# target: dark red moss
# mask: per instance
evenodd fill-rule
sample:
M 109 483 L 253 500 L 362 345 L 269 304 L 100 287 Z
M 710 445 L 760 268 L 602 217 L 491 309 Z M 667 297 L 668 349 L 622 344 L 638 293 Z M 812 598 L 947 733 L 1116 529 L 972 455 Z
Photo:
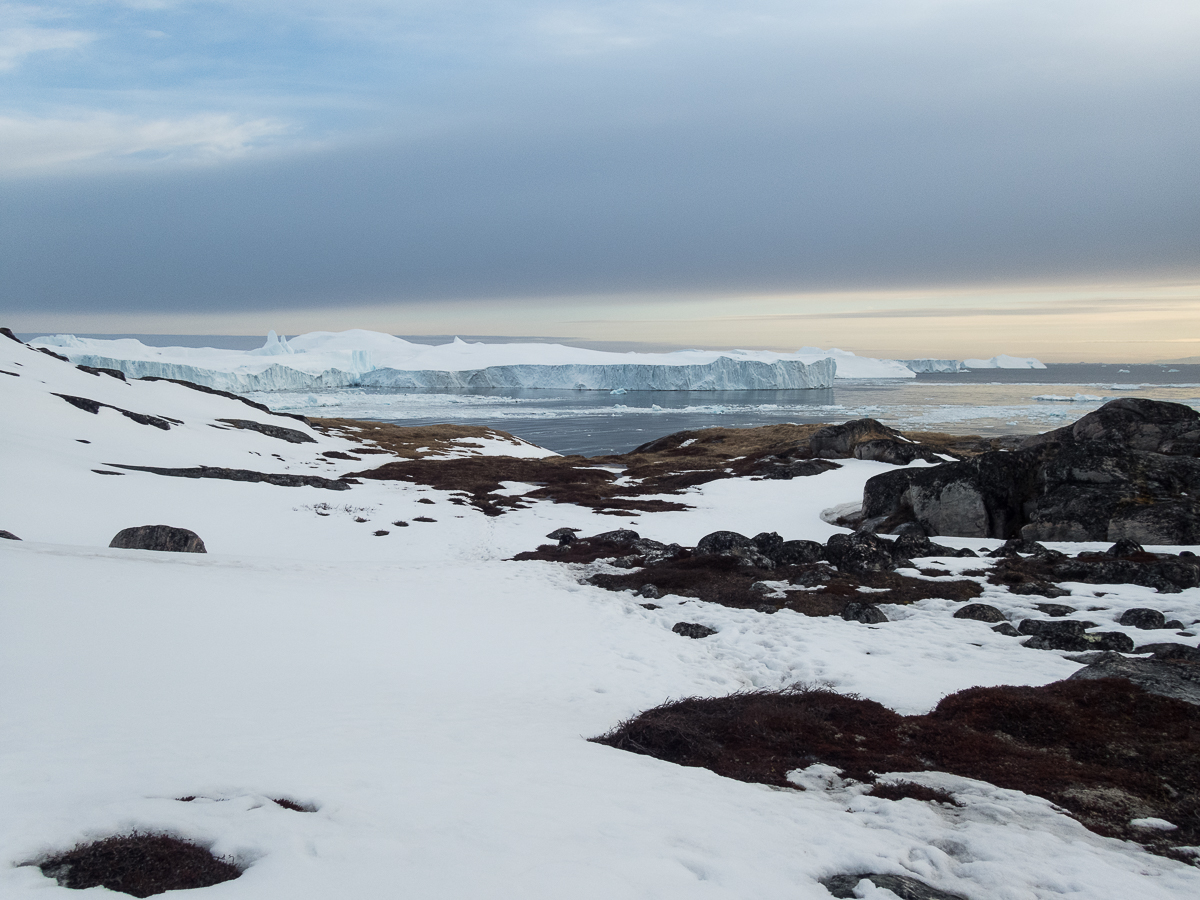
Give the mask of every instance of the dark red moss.
M 964 776 L 1050 799 L 1097 833 L 1138 841 L 1159 854 L 1200 843 L 1200 707 L 1151 694 L 1123 679 L 1065 681 L 1041 687 L 972 688 L 947 697 L 928 715 L 904 717 L 872 701 L 821 690 L 740 693 L 721 698 L 692 698 L 665 704 L 630 719 L 594 741 L 687 766 L 698 766 L 740 780 L 788 787 L 786 772 L 820 762 L 838 767 L 849 778 L 873 783 L 874 773 L 936 770 Z M 1129 826 L 1131 818 L 1160 817 L 1178 826 L 1177 830 L 1151 833 Z
M 77 846 L 40 864 L 43 873 L 54 878 L 64 887 L 82 889 L 100 886 L 141 898 L 169 891 L 206 887 L 239 877 L 243 872 L 236 864 L 216 857 L 207 848 L 164 834 L 148 834 L 135 832 Z

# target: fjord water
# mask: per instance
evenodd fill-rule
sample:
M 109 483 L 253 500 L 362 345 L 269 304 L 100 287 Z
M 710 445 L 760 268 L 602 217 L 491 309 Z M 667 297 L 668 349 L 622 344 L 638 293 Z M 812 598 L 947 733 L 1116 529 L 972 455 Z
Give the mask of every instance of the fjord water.
M 273 408 L 314 416 L 358 418 L 413 425 L 447 422 L 488 426 L 507 431 L 556 452 L 591 456 L 626 452 L 647 441 L 677 431 L 715 426 L 748 427 L 779 423 L 818 423 L 870 417 L 900 429 L 986 435 L 1039 433 L 1073 421 L 1112 398 L 1134 396 L 1173 401 L 1200 408 L 1200 365 L 1058 364 L 1039 370 L 986 369 L 953 374 L 930 374 L 902 380 L 840 380 L 830 389 L 779 391 L 648 391 L 619 394 L 597 391 L 512 389 L 441 393 L 362 388 L 315 393 L 270 392 L 250 395 Z

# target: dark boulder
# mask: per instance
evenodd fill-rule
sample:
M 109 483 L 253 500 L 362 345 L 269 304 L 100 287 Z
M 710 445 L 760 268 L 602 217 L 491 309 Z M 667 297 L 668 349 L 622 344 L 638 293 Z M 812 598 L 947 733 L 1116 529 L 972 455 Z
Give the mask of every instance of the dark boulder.
M 1145 630 L 1155 630 L 1165 628 L 1166 622 L 1165 617 L 1161 611 L 1148 608 L 1133 608 L 1125 611 L 1118 620 L 1118 624 Z
M 815 563 L 825 558 L 825 547 L 816 541 L 806 540 L 783 541 L 779 546 L 768 552 L 763 552 L 778 565 L 805 565 Z
M 1035 604 L 1036 609 L 1046 615 L 1051 617 L 1058 618 L 1068 616 L 1076 612 L 1076 608 L 1062 604 L 1044 603 Z
M 12 540 L 17 541 L 22 540 L 14 534 L 6 530 L 0 530 L 0 539 Z
M 890 531 L 905 523 L 916 522 L 927 534 L 993 538 L 1007 538 L 1015 535 L 1023 523 L 1026 498 L 1036 493 L 1036 464 L 1047 451 L 1035 449 L 1010 453 L 995 450 L 967 460 L 918 469 L 903 469 L 875 476 L 867 481 L 864 488 L 862 513 L 864 521 L 879 521 L 878 530 Z
M 998 625 L 994 626 L 992 630 L 997 633 L 1007 636 L 1016 637 L 1021 636 L 1019 631 L 1009 623 L 1005 622 Z
M 1180 700 L 1200 706 L 1200 667 L 1190 663 L 1164 659 L 1131 659 L 1114 652 L 1104 654 L 1095 661 L 1070 676 L 1073 680 L 1112 678 L 1125 678 L 1142 688 L 1147 692 Z
M 905 466 L 916 458 L 931 462 L 941 461 L 929 449 L 904 437 L 901 433 L 872 419 L 865 418 L 822 428 L 809 438 L 809 450 L 814 457 L 825 459 L 837 459 L 852 458 L 881 461 Z
M 819 881 L 834 898 L 854 898 L 860 895 L 855 891 L 861 880 L 868 880 L 875 888 L 887 891 L 903 900 L 968 900 L 963 895 L 938 889 L 912 877 L 871 873 L 863 874 L 842 874 L 823 879 Z
M 849 534 L 836 534 L 830 537 L 825 549 L 825 557 L 842 572 L 858 575 L 888 572 L 896 568 L 897 562 L 891 542 L 869 533 L 860 532 Z
M 753 475 L 766 479 L 781 480 L 791 480 L 798 477 L 808 477 L 842 467 L 836 463 L 823 459 L 792 460 L 788 459 L 772 459 L 765 462 L 753 471 Z
M 593 536 L 587 540 L 598 543 L 629 544 L 640 539 L 638 532 L 628 529 L 618 529 Z
M 1007 620 L 1001 611 L 995 607 L 987 604 L 971 603 L 961 607 L 953 613 L 954 618 L 971 620 L 988 623 L 1001 623 Z
M 697 623 L 678 622 L 672 628 L 672 632 L 693 639 L 702 639 L 717 633 L 717 630 Z
M 578 539 L 576 533 L 581 529 L 564 527 L 555 530 L 546 535 L 547 538 L 558 541 L 559 546 L 566 546 L 572 543 Z
M 694 551 L 694 556 L 721 556 L 737 558 L 747 566 L 769 570 L 774 568 L 775 564 L 769 557 L 760 552 L 754 540 L 735 532 L 727 531 L 718 531 L 709 534 L 700 539 Z
M 842 611 L 841 616 L 845 621 L 854 621 L 864 624 L 878 624 L 888 622 L 887 616 L 878 607 L 873 604 L 852 601 L 846 604 Z
M 1146 553 L 1143 547 L 1136 542 L 1127 538 L 1123 538 L 1115 543 L 1109 549 L 1105 551 L 1106 555 L 1116 557 L 1122 557 L 1139 556 Z
M 157 551 L 199 553 L 206 553 L 205 545 L 198 535 L 187 529 L 163 525 L 151 525 L 123 529 L 110 541 L 109 548 L 150 550 Z
M 1134 652 L 1139 653 L 1151 653 L 1155 659 L 1164 660 L 1180 660 L 1192 662 L 1200 662 L 1200 649 L 1189 645 L 1168 642 L 1166 643 L 1155 643 L 1138 646 Z
M 1037 649 L 1050 649 L 1074 651 L 1082 651 L 1093 649 L 1085 637 L 1086 628 L 1095 624 L 1073 620 L 1048 620 L 1026 619 L 1019 624 L 1018 630 L 1021 634 L 1031 636 L 1031 640 L 1024 645 Z
M 1200 414 L 1183 405 L 1131 398 L 1111 401 L 1071 426 L 1025 440 L 1016 452 L 990 450 L 970 459 L 916 470 L 906 469 L 874 476 L 864 487 L 862 517 L 878 531 L 893 531 L 908 523 L 916 523 L 926 534 L 1037 540 L 1123 540 L 1112 556 L 1136 554 L 1139 544 L 1200 544 Z

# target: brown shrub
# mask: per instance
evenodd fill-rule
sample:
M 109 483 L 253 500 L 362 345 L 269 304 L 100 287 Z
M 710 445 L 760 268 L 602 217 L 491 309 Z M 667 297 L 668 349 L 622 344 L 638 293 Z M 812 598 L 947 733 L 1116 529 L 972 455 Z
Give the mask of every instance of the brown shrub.
M 169 891 L 211 886 L 241 876 L 242 870 L 234 863 L 215 857 L 207 848 L 164 834 L 135 833 L 120 835 L 77 846 L 40 864 L 41 871 L 67 888 L 82 889 L 100 886 L 141 898 Z

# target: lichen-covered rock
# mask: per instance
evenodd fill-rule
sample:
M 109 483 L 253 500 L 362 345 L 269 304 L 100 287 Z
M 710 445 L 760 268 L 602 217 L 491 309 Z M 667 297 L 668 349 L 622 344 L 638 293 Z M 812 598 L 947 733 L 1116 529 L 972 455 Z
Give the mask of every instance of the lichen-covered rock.
M 1113 652 L 1104 654 L 1089 665 L 1071 675 L 1070 679 L 1126 678 L 1150 693 L 1177 699 L 1200 706 L 1200 667 L 1190 663 L 1163 659 L 1130 659 Z
M 693 639 L 702 639 L 717 633 L 717 630 L 697 623 L 679 622 L 672 627 L 672 632 Z
M 989 623 L 1001 623 L 1007 620 L 999 609 L 988 604 L 970 603 L 961 607 L 953 613 L 954 618 L 971 620 Z
M 846 604 L 841 614 L 843 619 L 849 621 L 854 621 L 864 624 L 879 624 L 889 621 L 885 613 L 872 603 L 851 602 Z
M 207 553 L 204 543 L 195 532 L 187 529 L 164 525 L 150 525 L 126 528 L 119 532 L 109 544 L 110 548 L 147 550 L 173 552 Z
M 1165 617 L 1161 611 L 1148 608 L 1133 608 L 1125 611 L 1118 620 L 1118 624 L 1146 630 L 1164 629 L 1166 622 Z

